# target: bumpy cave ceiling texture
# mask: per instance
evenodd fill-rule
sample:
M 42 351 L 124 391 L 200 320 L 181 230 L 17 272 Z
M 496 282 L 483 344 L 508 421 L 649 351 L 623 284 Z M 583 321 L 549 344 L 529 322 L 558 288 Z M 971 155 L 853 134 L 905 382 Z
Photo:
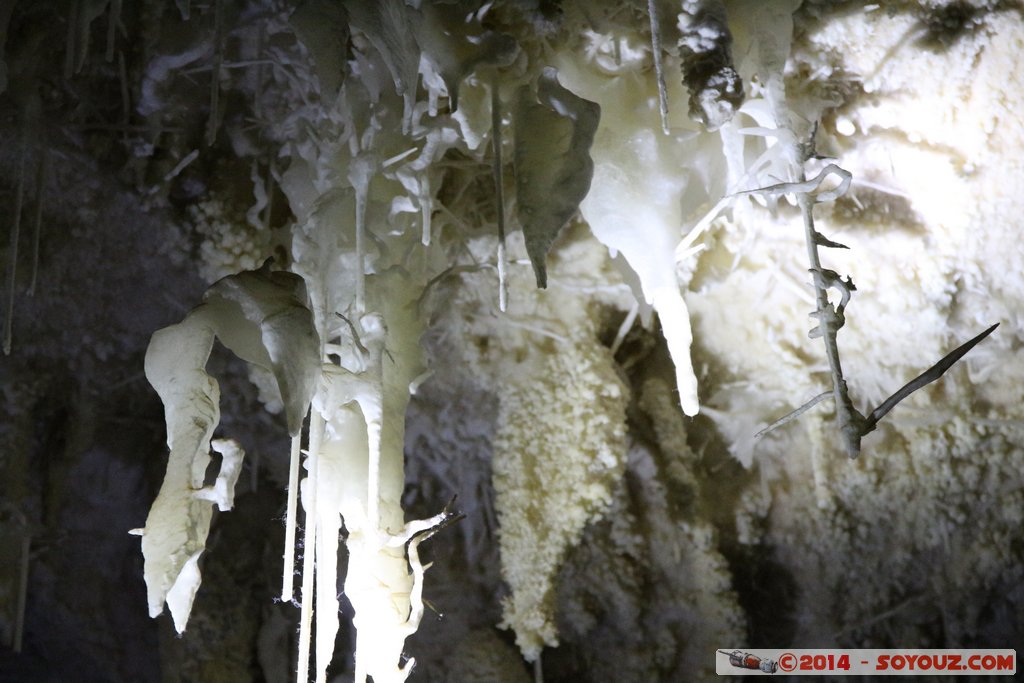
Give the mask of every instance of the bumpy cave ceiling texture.
M 671 682 L 715 679 L 715 649 L 769 647 L 1019 647 L 1024 641 L 1024 170 L 1024 11 L 1017 1 L 705 0 L 0 0 L 0 249 L 4 354 L 0 366 L 0 682 L 224 681 Z M 998 322 L 964 357 L 888 411 L 887 396 Z M 757 434 L 815 397 L 822 399 L 794 419 Z

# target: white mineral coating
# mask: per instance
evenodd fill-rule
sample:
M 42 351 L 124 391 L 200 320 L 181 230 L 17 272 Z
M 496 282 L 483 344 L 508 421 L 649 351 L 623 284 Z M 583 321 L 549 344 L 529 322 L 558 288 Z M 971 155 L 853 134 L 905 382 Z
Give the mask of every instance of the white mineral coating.
M 413 575 L 393 540 L 406 530 L 398 501 L 402 491 L 402 426 L 410 382 L 419 376 L 419 324 L 379 299 L 397 290 L 405 302 L 433 301 L 433 336 L 462 345 L 464 368 L 438 366 L 499 403 L 492 464 L 503 577 L 511 591 L 502 616 L 528 659 L 558 642 L 583 642 L 595 627 L 584 605 L 556 605 L 557 576 L 570 552 L 613 510 L 616 531 L 594 542 L 595 563 L 579 581 L 592 591 L 606 584 L 615 604 L 641 613 L 652 599 L 621 575 L 613 557 L 644 557 L 654 572 L 679 564 L 689 571 L 667 581 L 680 614 L 708 628 L 686 641 L 714 647 L 711 637 L 742 634 L 739 610 L 713 529 L 733 518 L 742 549 L 772 549 L 772 561 L 799 590 L 788 606 L 797 643 L 826 645 L 885 627 L 902 643 L 932 637 L 907 614 L 924 606 L 950 642 L 971 638 L 987 626 L 972 597 L 1021 585 L 1020 563 L 1012 550 L 1024 511 L 1020 472 L 1024 361 L 1014 348 L 1024 329 L 1019 311 L 1024 263 L 1016 217 L 1024 214 L 1022 92 L 1013 76 L 1023 70 L 1024 31 L 1015 12 L 991 8 L 939 50 L 921 44 L 928 30 L 917 12 L 865 8 L 833 14 L 794 33 L 790 13 L 800 3 L 729 0 L 724 4 L 748 100 L 715 136 L 687 123 L 683 106 L 670 107 L 668 136 L 661 132 L 657 90 L 646 37 L 605 4 L 595 3 L 598 20 L 582 32 L 583 46 L 557 46 L 550 57 L 564 88 L 601 106 L 591 189 L 579 210 L 600 247 L 574 226 L 552 246 L 549 290 L 534 292 L 519 232 L 509 231 L 509 312 L 493 311 L 495 239 L 485 231 L 486 181 L 456 198 L 438 193 L 448 172 L 477 165 L 488 176 L 489 89 L 467 76 L 450 127 L 434 135 L 466 157 L 451 165 L 422 137 L 420 155 L 401 159 L 360 188 L 374 245 L 363 263 L 354 256 L 355 192 L 343 182 L 355 152 L 335 139 L 337 120 L 317 119 L 321 140 L 292 140 L 292 162 L 280 181 L 296 216 L 293 267 L 308 279 L 317 325 L 351 374 L 357 357 L 339 313 L 349 315 L 354 271 L 367 272 L 367 311 L 382 313 L 390 338 L 382 376 L 349 389 L 345 401 L 318 402 L 329 428 L 320 457 L 316 514 L 320 519 L 317 660 L 330 658 L 328 639 L 337 629 L 332 548 L 342 514 L 351 533 L 348 594 L 356 608 L 359 671 L 381 663 L 374 680 L 405 677 L 397 661 L 417 610 Z M 964 339 L 997 320 L 1001 329 L 935 386 L 901 404 L 865 442 L 865 453 L 855 465 L 837 455 L 834 423 L 827 402 L 757 442 L 751 435 L 828 386 L 821 348 L 807 339 L 811 306 L 803 235 L 784 197 L 766 207 L 728 194 L 794 179 L 779 121 L 802 131 L 820 117 L 818 148 L 855 177 L 849 195 L 814 211 L 819 231 L 851 248 L 823 252 L 823 264 L 858 283 L 839 340 L 846 375 L 860 410 L 868 409 Z M 595 340 L 603 308 L 623 316 L 631 307 L 623 274 L 641 300 L 658 311 L 676 377 L 640 399 L 658 437 L 658 448 L 626 449 L 625 407 L 632 399 L 608 350 Z M 692 484 L 701 467 L 686 443 L 690 427 L 672 404 L 710 416 L 719 440 L 746 473 L 713 510 L 675 517 L 671 484 Z M 436 73 L 422 73 L 430 99 L 407 112 L 411 67 L 389 68 L 364 40 L 349 66 L 391 131 L 420 131 L 424 111 L 433 117 L 442 86 Z M 376 245 L 397 244 L 403 263 L 454 268 L 424 295 L 424 281 L 376 280 L 387 261 Z M 224 250 L 206 257 L 218 268 L 251 257 L 245 235 L 223 227 L 221 211 L 210 211 L 206 231 Z M 184 548 L 161 573 L 160 594 L 188 595 L 197 580 L 194 549 Z M 200 51 L 154 60 L 142 105 L 158 112 L 171 70 L 199 60 Z M 370 522 L 371 433 L 379 424 L 379 529 Z M 716 204 L 723 214 L 709 221 L 687 263 L 676 263 L 682 236 Z M 641 491 L 642 520 L 620 500 L 626 467 Z M 383 160 L 410 150 L 409 140 L 378 131 Z M 473 540 L 466 557 L 486 557 L 487 524 L 474 520 Z M 189 489 L 192 446 L 174 469 L 176 492 Z M 186 541 L 202 529 L 202 513 L 172 531 Z M 529 78 L 525 49 L 507 91 Z M 607 250 L 619 255 L 633 272 L 620 274 L 608 265 Z M 391 28 L 387 38 L 409 57 L 414 46 Z M 678 79 L 667 79 L 669 101 L 686 101 Z M 461 417 L 447 415 L 453 433 L 438 439 L 458 442 Z M 672 651 L 693 662 L 694 645 Z M 428 222 L 432 251 L 420 249 Z M 690 360 L 695 337 L 702 368 Z M 158 537 L 147 523 L 143 545 Z M 1007 591 L 1007 610 L 1021 605 Z M 669 53 L 664 69 L 679 68 Z
M 574 64 L 563 67 L 565 84 L 580 96 L 599 103 L 602 115 L 591 153 L 594 163 L 594 173 L 590 191 L 579 207 L 596 238 L 614 252 L 620 253 L 639 278 L 644 298 L 658 313 L 675 367 L 681 407 L 688 416 L 698 414 L 697 380 L 693 370 L 690 352 L 692 337 L 689 315 L 676 273 L 675 249 L 681 239 L 684 214 L 684 196 L 692 181 L 688 168 L 693 145 L 676 138 L 667 138 L 659 133 L 657 100 L 650 100 L 650 85 L 633 78 L 608 78 Z M 704 188 L 700 187 L 696 196 L 703 197 Z
M 196 562 L 204 549 L 212 515 L 212 503 L 195 497 L 194 492 L 202 489 L 208 464 L 210 439 L 220 417 L 218 383 L 203 370 L 213 343 L 213 332 L 198 317 L 189 317 L 181 323 L 163 329 L 154 334 L 146 356 L 146 374 L 164 403 L 170 453 L 165 477 L 159 493 L 150 510 L 142 536 L 142 546 L 150 616 L 155 617 L 163 612 L 164 604 L 173 596 L 172 613 L 177 631 L 184 631 L 201 577 Z

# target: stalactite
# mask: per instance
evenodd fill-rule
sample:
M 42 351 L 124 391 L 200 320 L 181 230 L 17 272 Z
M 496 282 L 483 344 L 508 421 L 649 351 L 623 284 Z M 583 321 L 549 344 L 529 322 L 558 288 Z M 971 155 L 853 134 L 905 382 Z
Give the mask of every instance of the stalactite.
M 490 85 L 491 102 L 492 162 L 497 218 L 498 239 L 497 256 L 497 268 L 499 288 L 499 310 L 503 312 L 507 311 L 508 299 L 507 253 L 506 248 L 504 196 L 503 185 L 502 139 L 501 130 L 501 106 L 499 81 L 495 76 Z
M 225 35 L 224 19 L 224 0 L 214 0 L 214 54 L 211 72 L 209 115 L 205 138 L 206 146 L 212 146 L 215 142 L 220 123 L 220 74 L 223 61 L 223 55 Z
M 123 0 L 110 0 L 110 5 L 108 19 L 108 28 L 106 44 L 105 58 L 107 62 L 113 62 L 115 49 L 117 28 L 120 22 L 120 18 Z
M 357 316 L 361 316 L 366 310 L 365 299 L 366 217 L 366 208 L 370 182 L 377 169 L 378 164 L 376 156 L 370 151 L 361 152 L 352 162 L 349 172 L 349 181 L 355 191 L 355 250 L 356 256 L 355 307 Z
M 317 493 L 319 482 L 319 456 L 323 441 L 324 421 L 317 410 L 313 410 L 310 417 L 309 438 L 309 448 L 306 460 L 307 475 L 303 487 L 303 506 L 306 511 L 303 550 L 302 584 L 297 671 L 298 681 L 309 681 L 310 651 L 315 601 L 314 580 L 316 561 L 316 547 L 318 530 Z
M 32 241 L 31 272 L 28 296 L 34 296 L 36 289 L 38 274 L 40 244 L 44 204 L 49 162 L 49 151 L 43 148 L 37 171 L 35 209 L 33 224 Z
M 269 232 L 272 227 L 273 214 L 274 208 L 275 186 L 274 159 L 270 158 L 267 162 L 267 170 L 265 180 L 266 204 L 264 208 L 262 226 L 265 231 Z
M 659 109 L 663 132 L 667 135 L 669 134 L 668 111 L 668 97 L 664 72 L 660 22 L 657 5 L 658 0 L 648 0 L 648 11 L 652 42 L 652 54 L 655 67 L 656 77 L 659 95 Z
M 69 7 L 69 14 L 67 20 L 67 27 L 65 43 L 65 51 L 63 73 L 64 80 L 70 80 L 74 73 L 76 50 L 77 23 L 80 21 L 81 5 L 82 0 L 71 0 Z
M 286 602 L 291 602 L 294 597 L 294 578 L 295 570 L 294 555 L 296 539 L 297 509 L 302 434 L 291 437 L 291 442 L 289 462 L 289 472 L 285 526 L 285 537 L 282 576 L 282 586 L 281 599 Z
M 18 247 L 25 180 L 25 159 L 24 140 L 19 151 L 17 179 L 14 206 L 12 212 L 12 223 L 9 246 L 8 275 L 7 283 L 8 287 L 8 296 L 3 335 L 3 351 L 5 355 L 10 355 L 12 346 L 13 328 L 13 320 L 16 296 L 16 273 L 18 254 Z
M 130 89 L 128 83 L 127 69 L 123 50 L 119 50 L 117 56 L 117 65 L 120 88 L 121 102 L 121 124 L 126 130 L 129 124 L 131 113 L 131 104 Z

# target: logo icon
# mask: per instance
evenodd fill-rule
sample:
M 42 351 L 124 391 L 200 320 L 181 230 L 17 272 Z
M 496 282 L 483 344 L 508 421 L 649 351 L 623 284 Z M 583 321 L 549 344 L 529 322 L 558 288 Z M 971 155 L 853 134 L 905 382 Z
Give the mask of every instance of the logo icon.
M 772 674 L 776 673 L 778 666 L 776 661 L 766 658 L 762 658 L 755 655 L 736 650 L 729 652 L 719 649 L 719 653 L 727 655 L 732 666 L 739 668 L 754 670 L 758 670 L 764 673 Z

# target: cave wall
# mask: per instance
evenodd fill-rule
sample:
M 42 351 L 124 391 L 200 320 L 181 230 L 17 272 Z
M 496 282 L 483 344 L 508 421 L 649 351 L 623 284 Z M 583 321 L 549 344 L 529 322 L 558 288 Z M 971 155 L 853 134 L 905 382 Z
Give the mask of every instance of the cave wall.
M 721 215 L 677 275 L 692 317 L 701 414 L 688 418 L 680 409 L 672 354 L 649 308 L 624 327 L 637 299 L 634 278 L 576 216 L 550 252 L 548 290 L 536 290 L 521 233 L 509 234 L 511 313 L 495 313 L 496 280 L 486 267 L 438 280 L 423 346 L 434 372 L 413 398 L 407 415 L 405 508 L 409 518 L 431 516 L 455 494 L 467 518 L 425 543 L 427 617 L 405 648 L 420 662 L 411 681 L 529 680 L 532 673 L 503 622 L 512 564 L 529 557 L 531 536 L 518 535 L 522 558 L 500 557 L 513 535 L 509 513 L 495 511 L 516 466 L 564 471 L 557 450 L 618 445 L 602 477 L 533 493 L 547 520 L 576 516 L 585 528 L 550 565 L 553 578 L 543 600 L 560 643 L 540 654 L 545 680 L 689 680 L 713 677 L 715 647 L 1011 647 L 1024 641 L 1021 318 L 1024 263 L 1016 224 L 1024 179 L 1019 78 L 1024 30 L 1019 6 L 1002 2 L 804 3 L 797 9 L 785 85 L 797 111 L 820 111 L 819 150 L 855 174 L 851 194 L 819 209 L 819 229 L 851 247 L 828 255 L 830 267 L 856 278 L 858 290 L 841 337 L 848 380 L 868 408 L 977 330 L 1000 321 L 1000 330 L 944 378 L 898 408 L 851 462 L 838 449 L 831 409 L 823 406 L 756 442 L 751 435 L 828 385 L 821 348 L 807 337 L 810 291 L 795 209 L 751 203 Z M 1 681 L 286 681 L 293 676 L 298 610 L 275 599 L 283 543 L 287 434 L 243 363 L 219 348 L 208 366 L 223 388 L 221 431 L 239 440 L 249 453 L 233 512 L 216 514 L 190 628 L 179 638 L 167 616 L 149 620 L 137 538 L 167 461 L 163 410 L 142 371 L 151 332 L 181 319 L 212 281 L 274 258 L 289 265 L 292 227 L 305 209 L 281 188 L 289 165 L 314 138 L 302 127 L 328 109 L 321 54 L 295 36 L 292 2 L 74 2 L 2 2 L 5 87 L 0 102 L 0 203 L 5 206 L 0 253 L 13 301 L 11 351 L 0 359 Z M 659 131 L 657 88 L 642 5 L 524 2 L 498 2 L 486 21 L 517 37 L 530 67 L 556 62 L 570 89 L 619 83 L 640 96 L 615 119 L 632 130 Z M 435 219 L 445 235 L 468 222 L 450 250 L 451 265 L 488 261 L 495 248 L 493 184 L 485 146 L 454 149 L 437 164 Z M 694 167 L 660 172 L 685 176 L 679 237 L 736 184 L 726 174 L 723 136 L 690 121 L 681 82 L 673 76 L 671 120 L 679 149 L 693 152 Z M 758 79 L 751 2 L 727 1 L 735 61 L 753 100 Z M 487 136 L 486 82 L 470 73 L 462 88 L 462 134 Z M 351 676 L 354 638 L 345 601 L 331 676 Z M 545 452 L 532 437 L 553 448 L 527 466 L 507 459 L 512 450 Z M 515 433 L 508 426 L 539 415 L 572 415 Z M 615 409 L 626 431 L 594 436 Z M 549 383 L 509 384 L 541 367 Z M 578 510 L 574 488 L 603 486 Z M 19 652 L 13 650 L 22 592 L 24 613 Z M 593 373 L 562 384 L 578 366 Z

